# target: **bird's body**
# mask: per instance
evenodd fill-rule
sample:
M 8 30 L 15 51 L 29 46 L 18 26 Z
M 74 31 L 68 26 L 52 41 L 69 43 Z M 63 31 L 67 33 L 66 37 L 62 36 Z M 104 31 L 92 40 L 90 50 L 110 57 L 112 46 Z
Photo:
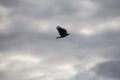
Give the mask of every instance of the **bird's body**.
M 62 28 L 59 26 L 56 27 L 56 28 L 58 31 L 60 35 L 60 36 L 55 38 L 59 39 L 57 38 L 63 38 L 71 34 L 67 33 L 67 30 L 63 28 Z

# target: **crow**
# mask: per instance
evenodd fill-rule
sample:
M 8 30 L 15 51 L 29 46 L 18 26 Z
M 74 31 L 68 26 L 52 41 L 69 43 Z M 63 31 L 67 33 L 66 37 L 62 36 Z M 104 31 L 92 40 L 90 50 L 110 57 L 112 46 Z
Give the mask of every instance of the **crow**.
M 61 35 L 60 36 L 55 38 L 59 39 L 57 38 L 63 38 L 71 34 L 67 33 L 67 30 L 59 26 L 58 26 L 55 28 L 59 31 L 57 32 Z

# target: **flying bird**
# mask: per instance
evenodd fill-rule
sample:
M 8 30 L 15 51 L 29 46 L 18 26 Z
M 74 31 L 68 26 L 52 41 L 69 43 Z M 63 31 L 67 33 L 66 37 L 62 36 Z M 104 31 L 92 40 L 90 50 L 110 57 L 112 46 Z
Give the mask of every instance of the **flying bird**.
M 67 30 L 59 26 L 56 27 L 57 30 L 60 35 L 61 36 L 55 38 L 59 39 L 57 38 L 63 38 L 71 34 L 67 33 Z

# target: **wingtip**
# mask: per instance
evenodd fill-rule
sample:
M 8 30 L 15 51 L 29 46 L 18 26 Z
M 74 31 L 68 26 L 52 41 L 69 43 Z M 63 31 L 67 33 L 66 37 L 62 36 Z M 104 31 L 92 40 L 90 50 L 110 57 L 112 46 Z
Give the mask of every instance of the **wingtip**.
M 56 39 L 59 39 L 59 37 L 56 37 Z

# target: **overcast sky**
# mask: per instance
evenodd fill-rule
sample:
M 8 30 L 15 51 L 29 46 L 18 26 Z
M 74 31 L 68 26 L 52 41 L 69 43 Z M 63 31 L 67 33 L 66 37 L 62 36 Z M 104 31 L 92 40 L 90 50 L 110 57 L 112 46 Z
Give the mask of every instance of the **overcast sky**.
M 0 0 L 0 80 L 120 80 L 120 0 Z M 60 26 L 66 28 L 71 35 L 68 36 L 62 39 L 55 39 L 59 35 L 56 29 L 56 26 Z

